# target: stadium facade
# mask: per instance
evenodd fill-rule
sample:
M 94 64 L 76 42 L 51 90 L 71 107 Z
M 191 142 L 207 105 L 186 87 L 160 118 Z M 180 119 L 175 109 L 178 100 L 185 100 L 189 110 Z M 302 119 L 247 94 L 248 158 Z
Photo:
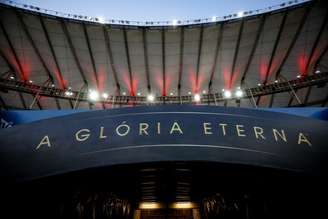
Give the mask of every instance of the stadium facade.
M 0 160 L 1 192 L 5 200 L 1 207 L 4 216 L 8 214 L 13 218 L 25 217 L 42 218 L 132 218 L 136 219 L 171 218 L 187 219 L 238 218 L 314 218 L 326 215 L 324 199 L 327 195 L 327 155 L 328 111 L 325 107 L 328 101 L 328 7 L 325 1 L 291 1 L 262 10 L 247 11 L 220 17 L 181 21 L 153 22 L 140 22 L 120 20 L 107 20 L 81 15 L 67 14 L 11 1 L 0 3 Z

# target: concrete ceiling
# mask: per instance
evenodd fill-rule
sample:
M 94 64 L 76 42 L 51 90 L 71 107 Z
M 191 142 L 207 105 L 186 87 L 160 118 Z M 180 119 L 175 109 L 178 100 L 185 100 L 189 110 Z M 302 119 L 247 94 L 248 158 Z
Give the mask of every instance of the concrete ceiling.
M 328 9 L 324 0 L 303 3 L 299 5 L 263 14 L 219 22 L 184 26 L 139 27 L 133 26 L 107 25 L 45 15 L 0 4 L 0 74 L 12 70 L 21 79 L 32 80 L 34 84 L 42 85 L 48 78 L 52 78 L 55 86 L 63 89 L 70 87 L 75 91 L 86 85 L 91 88 L 114 95 L 126 93 L 132 96 L 139 93 L 144 96 L 151 92 L 157 96 L 168 95 L 188 95 L 188 93 L 219 92 L 223 89 L 249 88 L 256 87 L 258 83 L 273 83 L 279 73 L 289 79 L 294 79 L 298 75 L 312 75 L 317 68 L 328 68 L 328 56 L 327 52 L 328 42 Z M 328 85 L 318 87 L 307 87 L 296 91 L 304 105 L 321 106 L 327 102 Z M 5 92 L 0 90 L 2 108 L 25 108 L 34 100 L 31 94 L 9 90 Z M 260 107 L 283 107 L 297 104 L 296 99 L 286 92 L 259 97 L 256 100 Z M 73 106 L 68 100 L 41 96 L 34 109 L 69 109 Z M 99 103 L 92 106 L 87 102 L 80 102 L 79 108 L 108 108 L 110 107 Z M 247 98 L 240 101 L 240 107 L 253 107 Z M 226 106 L 237 106 L 236 101 L 228 101 Z

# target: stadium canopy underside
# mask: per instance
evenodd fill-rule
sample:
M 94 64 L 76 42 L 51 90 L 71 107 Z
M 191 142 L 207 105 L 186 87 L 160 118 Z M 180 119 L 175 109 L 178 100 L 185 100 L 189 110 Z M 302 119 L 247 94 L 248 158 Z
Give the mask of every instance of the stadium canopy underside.
M 200 104 L 248 107 L 276 107 L 299 106 L 326 106 L 328 99 L 328 52 L 328 8 L 324 0 L 306 2 L 265 13 L 222 21 L 188 25 L 148 26 L 141 26 L 110 24 L 83 21 L 54 16 L 0 4 L 0 109 L 60 109 L 85 108 L 100 109 L 131 105 L 147 104 L 146 96 L 152 93 L 155 97 L 155 103 L 192 103 L 194 94 L 199 93 L 202 99 Z M 109 94 L 107 98 L 95 103 L 90 103 L 85 96 L 90 89 Z M 223 99 L 222 89 L 236 91 L 238 87 L 246 93 L 245 97 L 240 99 Z M 68 90 L 72 95 L 64 95 Z

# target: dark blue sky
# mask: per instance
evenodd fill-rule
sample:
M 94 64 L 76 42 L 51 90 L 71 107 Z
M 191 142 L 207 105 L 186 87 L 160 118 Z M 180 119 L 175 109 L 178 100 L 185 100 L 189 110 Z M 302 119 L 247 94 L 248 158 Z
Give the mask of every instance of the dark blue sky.
M 265 8 L 266 7 L 276 5 L 287 1 L 285 0 L 16 0 L 16 2 L 28 4 L 41 7 L 41 8 L 50 9 L 62 12 L 92 16 L 97 17 L 101 16 L 107 19 L 118 19 L 144 21 L 160 21 L 177 19 L 182 20 L 198 18 L 209 18 L 213 16 L 221 16 L 240 11 Z

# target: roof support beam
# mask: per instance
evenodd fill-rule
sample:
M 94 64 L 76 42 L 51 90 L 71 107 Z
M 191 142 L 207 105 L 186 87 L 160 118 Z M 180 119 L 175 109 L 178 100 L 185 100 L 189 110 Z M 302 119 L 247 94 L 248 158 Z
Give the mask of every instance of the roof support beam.
M 163 27 L 161 34 L 162 41 L 161 39 L 162 45 L 162 75 L 163 85 L 162 96 L 166 96 L 167 95 L 166 91 L 167 93 L 166 86 L 166 59 L 165 42 L 166 44 L 165 37 L 165 30 Z M 163 98 L 164 104 L 165 102 L 165 98 Z
M 86 26 L 84 23 L 82 24 L 85 37 L 86 41 L 89 54 L 91 61 L 92 67 L 96 82 L 97 89 L 99 89 L 99 84 L 98 77 L 97 73 L 96 66 L 93 54 L 91 47 L 90 40 L 87 30 Z
M 259 26 L 257 30 L 255 39 L 251 50 L 250 54 L 246 63 L 245 69 L 242 75 L 240 86 L 241 84 L 241 87 L 245 87 L 244 86 L 245 79 L 249 69 L 251 63 L 253 59 L 253 57 L 257 48 L 260 37 L 263 31 L 264 23 L 265 25 L 266 15 L 262 15 L 261 18 Z
M 180 49 L 179 64 L 179 68 L 178 73 L 179 71 L 178 86 L 178 95 L 180 99 L 181 97 L 181 83 L 182 79 L 183 65 L 184 42 L 184 27 L 182 27 L 184 26 L 180 27 Z
M 240 44 L 241 39 L 244 25 L 244 18 L 241 22 L 240 27 L 238 32 L 238 36 L 235 48 L 233 59 L 231 71 L 229 85 L 230 89 L 232 85 L 232 83 L 233 75 L 235 71 L 236 63 L 239 52 Z
M 12 73 L 15 75 L 16 79 L 19 78 L 17 72 L 15 70 L 14 66 L 12 66 L 12 65 L 7 58 L 3 53 L 1 49 L 0 50 L 0 54 L 1 56 L 4 60 Z M 23 93 L 17 92 L 20 98 L 22 104 L 25 110 L 26 108 L 27 110 L 27 106 L 22 94 Z
M 278 78 L 281 73 L 282 68 L 287 60 L 287 59 L 295 44 L 306 21 L 312 5 L 312 1 L 305 9 L 305 11 L 301 20 L 290 44 L 289 47 L 288 47 L 283 59 L 278 68 L 275 75 L 275 79 L 279 79 Z
M 276 54 L 277 48 L 279 44 L 282 33 L 284 29 L 288 13 L 288 11 L 286 11 L 283 16 L 279 29 L 274 45 L 269 62 L 267 69 L 266 68 L 265 79 L 264 84 L 266 84 L 268 80 L 269 75 L 272 65 L 274 59 Z
M 232 86 L 232 81 L 235 70 L 237 58 L 238 57 L 240 44 L 241 39 L 244 25 L 244 18 L 241 22 L 240 27 L 238 33 L 238 35 L 233 57 L 232 66 L 230 74 L 229 87 L 231 90 Z M 225 106 L 227 106 L 228 100 L 225 100 L 224 105 Z M 240 101 L 239 102 L 240 104 Z
M 278 33 L 276 38 L 274 44 L 270 58 L 268 66 L 265 73 L 265 79 L 263 83 L 263 84 L 267 84 L 268 79 L 269 75 L 272 65 L 274 59 L 276 54 L 277 48 L 279 44 L 282 32 L 283 32 L 285 26 L 286 20 L 288 13 L 288 11 L 286 11 L 283 15 L 282 21 L 281 21 Z M 258 106 L 260 101 L 261 97 L 261 96 L 259 96 L 257 100 L 257 104 Z
M 72 53 L 74 59 L 78 68 L 80 74 L 82 78 L 84 83 L 88 85 L 88 84 L 87 80 L 83 71 L 83 69 L 77 55 L 77 53 L 73 45 L 72 40 L 71 38 L 65 22 L 64 20 L 61 20 L 61 25 L 65 36 L 68 42 L 68 44 Z
M 150 77 L 149 68 L 148 55 L 147 38 L 147 29 L 145 28 L 143 28 L 142 31 L 143 46 L 144 52 L 144 57 L 145 69 L 147 85 L 147 89 L 148 93 L 151 93 Z
M 210 74 L 210 80 L 208 86 L 208 94 L 212 94 L 212 83 L 217 66 L 217 62 L 220 46 L 221 48 L 222 36 L 224 23 L 223 23 L 218 26 L 218 33 L 217 40 L 214 57 L 213 63 Z
M 34 41 L 23 19 L 21 13 L 16 10 L 15 9 L 16 15 L 22 26 L 22 28 L 28 39 L 34 51 L 46 72 L 48 77 L 51 81 L 53 84 L 54 80 L 53 77 L 41 54 Z
M 73 57 L 78 68 L 78 70 L 81 76 L 84 83 L 88 88 L 89 86 L 87 80 L 83 71 L 83 69 L 79 60 L 77 56 L 77 53 L 73 45 L 72 40 L 71 38 L 65 22 L 63 19 L 59 22 L 61 22 L 61 26 L 65 36 L 68 42 L 68 44 L 72 53 Z M 89 108 L 92 109 L 91 103 L 89 101 Z
M 328 16 L 328 9 L 327 7 L 325 16 L 321 25 L 318 33 L 315 40 L 313 45 L 312 46 L 310 54 L 308 59 L 307 60 L 305 68 L 306 72 L 306 74 L 309 74 L 310 66 L 311 62 L 314 57 L 315 52 L 318 48 L 318 45 L 322 35 L 324 31 L 326 26 L 327 26 Z
M 19 59 L 15 49 L 6 30 L 6 29 L 0 19 L 0 27 L 8 43 L 10 50 L 14 57 L 16 64 L 17 62 L 19 72 L 20 72 L 19 76 L 23 81 L 27 81 L 29 79 L 25 76 L 22 65 Z M 23 106 L 24 106 L 25 109 L 27 109 L 27 106 L 24 98 L 22 94 L 20 92 L 19 94 L 20 98 Z M 15 67 L 8 61 L 10 60 L 5 59 L 8 65 L 11 69 L 12 71 L 16 73 Z M 40 109 L 40 105 L 38 101 L 38 105 Z M 3 56 L 4 57 L 5 57 L 4 53 Z M 17 78 L 17 73 L 16 76 Z
M 120 85 L 118 80 L 117 71 L 114 62 L 111 46 L 110 40 L 107 29 L 107 26 L 104 25 L 103 27 L 103 31 L 106 45 L 107 50 L 110 64 L 110 67 L 112 71 L 116 86 L 116 95 L 120 95 Z
M 314 69 L 317 70 L 318 66 L 320 66 L 320 64 L 321 60 L 327 52 L 328 50 L 328 42 L 327 42 L 323 50 L 317 59 L 314 65 Z
M 62 83 L 64 80 L 61 71 L 56 54 L 51 40 L 49 34 L 49 33 L 44 22 L 44 20 L 41 15 L 39 15 L 39 19 L 42 27 L 42 29 L 45 35 L 47 42 L 47 43 L 49 47 L 54 61 L 57 69 L 58 70 L 59 78 L 60 81 L 59 84 L 63 89 L 67 89 L 66 85 L 63 83 Z M 69 102 L 72 109 L 73 107 L 73 105 L 70 99 Z M 60 106 L 60 104 L 57 105 Z M 57 102 L 57 99 L 56 100 Z
M 295 44 L 306 21 L 309 14 L 311 7 L 312 9 L 313 2 L 311 2 L 306 6 L 305 11 L 295 33 L 291 42 L 279 66 L 275 74 L 275 79 L 278 79 L 281 73 L 282 68 L 287 60 L 287 59 Z M 274 94 L 272 94 L 270 99 L 274 98 Z M 270 100 L 270 104 L 272 102 L 274 102 Z
M 306 62 L 305 69 L 305 74 L 310 74 L 314 72 L 309 72 L 310 70 L 310 64 L 313 58 L 314 54 L 318 47 L 319 42 L 323 33 L 328 20 L 328 9 L 326 9 L 326 13 L 321 25 L 318 33 L 313 44 L 310 52 L 309 57 Z M 306 92 L 305 97 L 303 103 L 306 107 L 307 102 L 308 102 L 312 87 L 309 87 Z M 292 103 L 294 99 L 292 96 L 291 99 L 288 104 L 289 107 Z
M 19 59 L 15 49 L 6 30 L 6 29 L 3 24 L 0 18 L 0 28 L 4 34 L 4 35 L 12 53 L 14 57 L 15 61 L 17 64 L 19 69 L 18 69 L 20 73 L 20 78 L 25 81 L 26 81 L 29 79 L 25 76 L 22 65 Z M 15 69 L 14 66 L 13 69 Z
M 311 51 L 308 60 L 307 60 L 305 68 L 306 74 L 313 74 L 313 72 L 309 72 L 311 69 L 311 65 L 310 67 L 311 62 L 314 57 L 315 52 L 318 48 L 318 45 L 325 28 L 327 24 L 328 18 L 328 7 L 326 10 L 325 16 L 322 23 L 320 27 L 320 29 L 317 35 L 314 43 L 311 49 Z M 308 101 L 308 97 L 309 98 L 312 87 L 309 87 L 307 90 L 307 92 L 304 101 L 304 102 L 305 107 Z M 313 70 L 315 71 L 316 69 L 314 68 Z
M 195 81 L 196 87 L 196 92 L 199 92 L 199 76 L 200 66 L 201 56 L 203 41 L 203 35 L 204 29 L 203 24 L 200 29 L 199 37 L 198 52 L 197 60 L 196 71 L 196 83 Z
M 98 91 L 100 91 L 99 89 L 100 85 L 99 87 L 99 82 L 97 72 L 96 66 L 92 50 L 90 42 L 89 33 L 88 35 L 87 29 L 85 23 L 82 24 L 82 25 L 86 41 L 89 54 L 91 60 L 92 68 L 96 82 L 96 86 Z M 102 102 L 102 108 L 104 109 L 106 108 L 104 104 Z
M 126 56 L 127 60 L 128 70 L 130 82 L 130 94 L 131 96 L 135 96 L 135 89 L 133 84 L 133 80 L 131 64 L 130 57 L 128 41 L 127 36 L 127 31 L 125 27 L 123 30 L 124 40 Z
M 46 72 L 46 73 L 52 84 L 54 84 L 54 79 L 48 67 L 45 62 L 45 61 L 42 57 L 42 56 L 33 39 L 23 19 L 21 13 L 16 10 L 15 9 L 16 16 L 20 22 L 22 26 L 23 30 L 29 41 L 34 51 L 42 65 L 42 66 Z M 35 99 L 39 104 L 39 98 L 36 94 L 34 97 L 32 104 L 31 105 L 33 107 Z M 55 97 L 55 101 L 57 108 L 58 109 L 60 109 L 61 108 L 57 99 Z M 29 107 L 30 109 L 32 108 L 30 107 Z

